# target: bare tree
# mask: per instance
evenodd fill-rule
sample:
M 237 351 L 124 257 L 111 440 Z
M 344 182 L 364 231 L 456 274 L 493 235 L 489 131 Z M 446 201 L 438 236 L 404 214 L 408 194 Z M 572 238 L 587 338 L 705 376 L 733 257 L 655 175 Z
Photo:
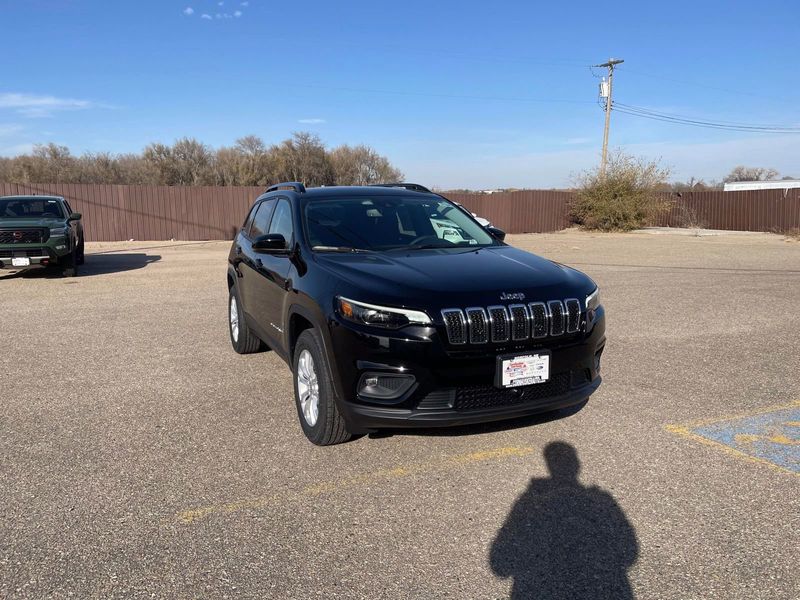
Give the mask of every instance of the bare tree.
M 403 174 L 392 166 L 387 158 L 380 155 L 373 149 L 364 145 L 354 146 L 343 145 L 336 148 L 330 153 L 330 157 L 335 179 L 337 185 L 367 185 L 377 183 L 384 183 L 397 182 L 403 180 Z
M 35 147 L 31 154 L 8 158 L 0 158 L 0 181 L 19 183 L 76 183 L 264 186 L 280 180 L 299 180 L 310 186 L 319 185 L 368 183 L 399 180 L 402 176 L 385 158 L 367 146 L 343 146 L 329 153 L 320 139 L 311 133 L 295 133 L 292 138 L 270 147 L 259 137 L 251 135 L 238 139 L 233 146 L 213 150 L 195 139 L 183 138 L 170 145 L 159 143 L 149 144 L 141 154 L 85 153 L 79 157 L 72 156 L 67 147 L 50 144 Z
M 310 186 L 331 185 L 335 183 L 333 169 L 324 145 L 317 135 L 306 132 L 298 132 L 293 134 L 292 138 L 271 149 L 275 156 L 278 179 L 290 181 L 300 181 Z
M 724 183 L 747 181 L 764 181 L 776 179 L 779 174 L 777 170 L 771 168 L 749 167 L 739 165 L 734 168 L 727 176 L 722 179 Z

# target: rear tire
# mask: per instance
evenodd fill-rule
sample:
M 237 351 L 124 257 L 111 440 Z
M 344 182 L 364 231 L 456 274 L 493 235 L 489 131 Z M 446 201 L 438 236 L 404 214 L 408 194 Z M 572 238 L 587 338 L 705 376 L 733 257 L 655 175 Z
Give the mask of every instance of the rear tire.
M 324 354 L 322 342 L 319 332 L 314 329 L 307 329 L 299 336 L 295 349 L 293 359 L 294 391 L 298 415 L 303 432 L 314 445 L 325 446 L 346 442 L 352 438 L 352 434 L 347 428 L 338 408 L 335 390 L 331 379 L 329 366 Z
M 247 354 L 254 353 L 260 350 L 262 346 L 261 340 L 255 336 L 247 325 L 239 296 L 235 286 L 232 286 L 229 291 L 228 316 L 229 330 L 230 338 L 234 351 L 240 354 Z

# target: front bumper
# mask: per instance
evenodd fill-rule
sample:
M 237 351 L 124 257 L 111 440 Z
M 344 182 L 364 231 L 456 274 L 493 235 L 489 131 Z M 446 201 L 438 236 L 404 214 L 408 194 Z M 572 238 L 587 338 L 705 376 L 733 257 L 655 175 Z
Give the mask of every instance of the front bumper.
M 460 411 L 452 408 L 436 409 L 399 409 L 348 403 L 349 422 L 356 427 L 355 431 L 359 431 L 386 428 L 451 427 L 510 419 L 561 409 L 583 403 L 601 384 L 601 377 L 597 376 L 592 382 L 563 394 L 541 400 L 489 408 Z
M 599 360 L 605 345 L 605 317 L 601 306 L 589 330 L 573 336 L 508 344 L 487 344 L 481 347 L 459 348 L 448 347 L 436 327 L 405 328 L 402 332 L 375 333 L 374 329 L 367 330 L 335 320 L 329 323 L 330 340 L 329 361 L 342 415 L 353 433 L 383 428 L 453 426 L 513 418 L 562 408 L 584 402 L 600 385 Z M 509 390 L 495 388 L 496 360 L 497 355 L 530 353 L 547 350 L 551 356 L 550 382 Z M 364 376 L 381 375 L 414 375 L 414 385 L 398 398 L 383 400 L 359 395 L 359 384 Z
M 58 263 L 59 259 L 69 254 L 70 250 L 69 240 L 64 238 L 52 238 L 46 242 L 38 244 L 6 244 L 0 245 L 0 269 L 9 270 L 15 270 L 44 267 Z M 13 258 L 28 258 L 31 265 L 25 266 L 13 265 Z

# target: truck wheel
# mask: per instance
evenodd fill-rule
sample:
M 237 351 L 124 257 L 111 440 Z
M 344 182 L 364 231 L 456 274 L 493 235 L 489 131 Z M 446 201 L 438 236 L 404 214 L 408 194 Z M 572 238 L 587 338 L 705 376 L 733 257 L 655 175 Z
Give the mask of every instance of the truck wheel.
M 353 435 L 348 431 L 338 408 L 328 365 L 322 349 L 320 334 L 314 329 L 307 329 L 300 334 L 296 346 L 293 359 L 294 388 L 297 410 L 303 432 L 312 443 L 322 446 L 332 445 L 348 441 Z
M 261 340 L 254 335 L 247 325 L 241 303 L 235 286 L 231 286 L 229 293 L 229 308 L 228 312 L 229 318 L 229 330 L 230 338 L 234 351 L 240 354 L 245 354 L 254 353 L 260 350 L 262 346 Z
M 62 274 L 65 277 L 75 277 L 78 275 L 77 248 L 72 250 L 69 254 L 62 258 L 61 261 L 63 265 Z
M 81 238 L 78 244 L 76 251 L 77 255 L 76 258 L 76 265 L 83 265 L 85 262 L 85 247 L 84 240 L 85 239 Z

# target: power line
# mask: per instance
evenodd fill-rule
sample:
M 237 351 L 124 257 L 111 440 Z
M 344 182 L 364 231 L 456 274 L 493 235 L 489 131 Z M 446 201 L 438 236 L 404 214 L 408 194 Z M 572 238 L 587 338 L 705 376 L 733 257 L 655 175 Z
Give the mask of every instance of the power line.
M 748 91 L 717 86 L 696 81 L 686 80 L 634 70 L 627 66 L 622 69 L 627 73 L 661 81 L 668 81 L 696 87 L 701 87 L 712 90 L 724 92 L 730 94 L 734 94 L 770 100 L 775 102 L 796 104 L 796 101 L 789 98 L 782 98 Z
M 726 121 L 713 121 L 668 113 L 664 113 L 650 109 L 621 103 L 613 103 L 614 110 L 629 115 L 659 121 L 697 127 L 724 130 L 763 133 L 790 133 L 795 134 L 800 133 L 800 127 L 774 125 L 754 124 Z

